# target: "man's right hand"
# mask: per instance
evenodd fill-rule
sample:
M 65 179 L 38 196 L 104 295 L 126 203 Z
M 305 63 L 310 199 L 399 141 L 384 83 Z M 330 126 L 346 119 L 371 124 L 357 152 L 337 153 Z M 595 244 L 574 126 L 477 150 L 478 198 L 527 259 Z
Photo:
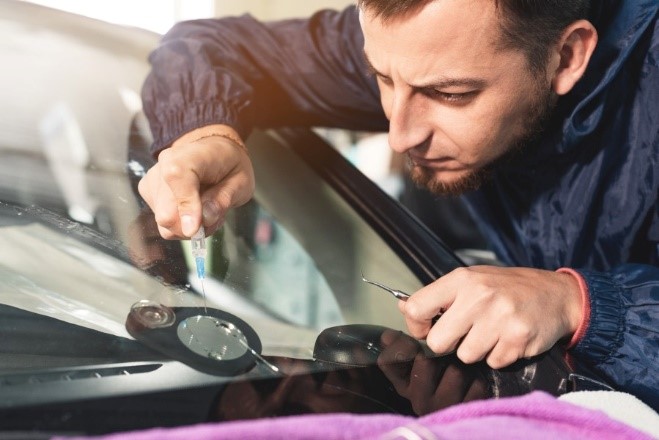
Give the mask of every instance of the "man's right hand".
M 160 153 L 157 164 L 152 167 L 139 183 L 139 192 L 154 213 L 160 235 L 166 239 L 179 239 L 191 237 L 199 228 L 203 221 L 207 236 L 211 234 L 223 223 L 227 210 L 245 204 L 253 195 L 255 184 L 253 169 L 246 150 L 242 144 L 231 139 L 241 140 L 231 127 L 220 125 L 212 125 L 193 130 L 180 138 Z

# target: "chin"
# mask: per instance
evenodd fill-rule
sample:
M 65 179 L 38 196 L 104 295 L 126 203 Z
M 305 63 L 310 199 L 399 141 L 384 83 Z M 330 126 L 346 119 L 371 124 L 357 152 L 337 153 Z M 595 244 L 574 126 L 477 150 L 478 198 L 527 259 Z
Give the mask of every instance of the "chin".
M 410 170 L 410 178 L 417 186 L 425 188 L 434 194 L 445 196 L 445 195 L 454 196 L 478 189 L 487 178 L 489 173 L 484 170 L 476 170 L 452 173 L 444 171 L 440 172 L 420 166 L 415 165 Z

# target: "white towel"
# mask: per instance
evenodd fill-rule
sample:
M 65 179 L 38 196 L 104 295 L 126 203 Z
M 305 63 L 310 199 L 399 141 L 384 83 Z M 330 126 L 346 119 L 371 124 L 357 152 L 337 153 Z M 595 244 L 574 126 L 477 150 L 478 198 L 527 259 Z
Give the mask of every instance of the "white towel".
M 600 410 L 604 412 L 610 417 L 659 439 L 659 414 L 636 397 L 628 393 L 613 391 L 578 391 L 565 394 L 559 397 L 559 399 L 591 409 Z

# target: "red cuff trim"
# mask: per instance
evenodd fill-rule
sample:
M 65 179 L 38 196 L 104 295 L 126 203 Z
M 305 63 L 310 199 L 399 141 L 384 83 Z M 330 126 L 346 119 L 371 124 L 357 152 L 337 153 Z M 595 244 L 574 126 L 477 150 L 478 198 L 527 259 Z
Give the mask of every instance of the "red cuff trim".
M 580 322 L 567 347 L 569 349 L 573 347 L 582 339 L 585 334 L 589 324 L 591 311 L 590 306 L 590 299 L 587 285 L 581 274 L 570 268 L 560 268 L 555 272 L 569 274 L 577 280 L 580 292 L 582 309 L 582 314 Z

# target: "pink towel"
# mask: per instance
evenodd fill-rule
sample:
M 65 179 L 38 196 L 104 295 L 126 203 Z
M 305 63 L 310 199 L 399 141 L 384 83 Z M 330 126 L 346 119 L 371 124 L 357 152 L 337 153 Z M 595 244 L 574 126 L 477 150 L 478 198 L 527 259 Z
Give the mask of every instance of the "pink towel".
M 609 417 L 603 413 L 560 401 L 543 392 L 535 392 L 525 396 L 472 402 L 458 405 L 418 418 L 388 414 L 366 415 L 342 414 L 307 415 L 232 422 L 204 424 L 170 429 L 154 429 L 96 437 L 105 440 L 158 440 L 203 439 L 211 440 L 228 439 L 271 439 L 275 440 L 316 439 L 378 439 L 382 440 L 419 438 L 424 439 L 482 439 L 503 438 L 512 440 L 559 439 L 567 440 L 642 439 L 652 440 L 649 436 Z

